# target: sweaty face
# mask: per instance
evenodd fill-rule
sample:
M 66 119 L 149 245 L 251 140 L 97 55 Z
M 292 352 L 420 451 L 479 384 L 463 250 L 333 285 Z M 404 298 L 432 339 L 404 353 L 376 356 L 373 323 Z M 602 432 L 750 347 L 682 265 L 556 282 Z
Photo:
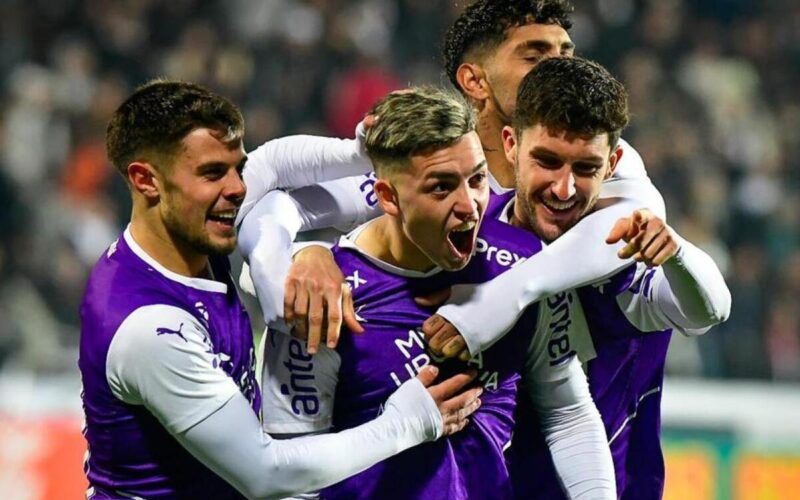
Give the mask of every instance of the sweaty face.
M 467 265 L 475 248 L 479 225 L 489 197 L 486 161 L 478 136 L 472 131 L 450 147 L 411 157 L 411 166 L 405 171 L 394 174 L 392 183 L 397 192 L 399 214 L 406 243 L 410 248 L 405 255 L 416 255 L 411 268 L 426 269 L 432 263 L 446 270 L 458 270 Z
M 522 131 L 521 137 L 517 138 L 509 127 L 503 131 L 507 157 L 514 163 L 517 176 L 516 199 L 513 217 L 525 227 L 532 230 L 546 242 L 554 241 L 594 208 L 603 181 L 611 175 L 621 154 L 619 147 L 611 151 L 607 134 L 588 137 L 547 129 L 539 124 Z
M 198 128 L 189 133 L 184 139 L 173 163 L 160 177 L 164 186 L 160 198 L 161 217 L 168 234 L 178 246 L 197 254 L 229 254 L 236 248 L 236 234 L 234 223 L 239 207 L 244 199 L 245 189 L 241 176 L 246 158 L 241 142 L 225 143 L 219 140 L 220 134 L 210 129 Z
M 566 30 L 556 24 L 530 24 L 524 26 L 509 28 L 506 33 L 506 39 L 485 59 L 484 66 L 487 80 L 490 86 L 490 100 L 496 112 L 505 124 L 509 123 L 515 107 L 517 91 L 524 76 L 537 64 L 546 57 L 561 56 L 573 56 L 575 47 Z

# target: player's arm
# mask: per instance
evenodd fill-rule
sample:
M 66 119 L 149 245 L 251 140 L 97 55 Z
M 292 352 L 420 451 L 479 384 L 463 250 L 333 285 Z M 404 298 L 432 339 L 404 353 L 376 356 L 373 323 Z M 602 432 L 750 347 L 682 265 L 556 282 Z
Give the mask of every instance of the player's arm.
M 299 335 L 308 338 L 311 351 L 315 352 L 321 340 L 327 340 L 329 346 L 335 347 L 342 321 L 353 331 L 360 331 L 343 276 L 329 251 L 322 245 L 307 245 L 295 253 L 292 243 L 298 232 L 332 226 L 343 228 L 364 222 L 380 214 L 372 189 L 374 177 L 367 175 L 337 180 L 288 192 L 273 191 L 262 198 L 242 221 L 239 231 L 239 247 L 249 265 L 249 274 L 266 322 L 270 323 L 281 317 L 295 324 Z
M 404 384 L 389 398 L 381 415 L 369 423 L 340 433 L 280 441 L 272 439 L 262 431 L 260 423 L 248 400 L 233 381 L 220 367 L 203 326 L 190 314 L 173 306 L 156 305 L 140 308 L 125 320 L 114 337 L 107 359 L 107 379 L 113 394 L 128 404 L 145 406 L 170 434 L 207 467 L 250 498 L 277 498 L 328 486 L 412 446 L 458 430 L 466 424 L 466 416 L 478 408 L 477 391 L 471 390 L 455 395 L 472 377 L 462 374 L 427 389 L 435 377 L 435 369 L 422 371 L 419 377 Z
M 609 235 L 608 241 L 614 243 L 622 239 L 628 244 L 618 252 L 622 258 L 631 257 L 643 267 L 631 287 L 617 298 L 619 305 L 631 322 L 641 331 L 652 331 L 674 328 L 686 334 L 703 334 L 712 326 L 726 320 L 730 314 L 731 296 L 722 274 L 710 256 L 680 236 L 660 218 L 645 210 L 637 210 L 630 216 L 619 220 Z M 644 269 L 645 264 L 650 270 Z
M 444 306 L 424 324 L 423 329 L 433 350 L 448 356 L 460 355 L 468 360 L 466 349 L 473 355 L 488 348 L 509 331 L 529 305 L 547 296 L 598 281 L 614 274 L 630 264 L 630 260 L 622 260 L 616 254 L 623 244 L 609 245 L 604 242 L 608 232 L 620 218 L 629 216 L 634 210 L 645 207 L 664 218 L 665 211 L 663 198 L 647 177 L 640 157 L 628 144 L 622 143 L 623 153 L 613 177 L 604 183 L 600 193 L 599 209 L 586 217 L 554 242 L 518 266 L 490 281 L 479 285 L 461 285 L 454 287 L 450 303 Z
M 530 396 L 539 417 L 542 432 L 551 454 L 560 481 L 569 498 L 616 499 L 616 484 L 613 463 L 603 423 L 591 396 L 586 378 L 577 356 L 572 356 L 553 365 L 547 353 L 546 317 L 540 317 L 539 327 L 529 350 L 528 364 L 524 375 L 522 387 Z M 522 421 L 516 425 L 526 425 Z
M 255 150 L 249 153 L 243 176 L 247 189 L 246 197 L 239 211 L 239 221 L 247 214 L 258 201 L 271 190 L 303 187 L 334 179 L 362 174 L 373 170 L 364 148 L 364 126 L 361 122 L 356 130 L 356 139 L 340 139 L 301 135 L 279 138 L 267 142 Z

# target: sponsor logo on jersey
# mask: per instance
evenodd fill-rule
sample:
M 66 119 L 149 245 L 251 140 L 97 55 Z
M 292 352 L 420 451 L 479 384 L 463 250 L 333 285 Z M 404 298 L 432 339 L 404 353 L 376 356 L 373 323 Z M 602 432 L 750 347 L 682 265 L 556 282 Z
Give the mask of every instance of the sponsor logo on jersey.
M 569 329 L 572 324 L 571 312 L 571 306 L 575 299 L 574 295 L 570 292 L 563 292 L 547 298 L 545 303 L 549 310 L 550 316 L 550 320 L 547 327 L 549 340 L 547 346 L 547 350 L 551 366 L 556 366 L 566 361 L 576 354 L 576 351 L 570 346 Z
M 513 267 L 526 260 L 526 258 L 506 249 L 502 249 L 492 245 L 484 239 L 479 237 L 477 240 L 475 253 L 478 255 L 485 254 L 486 261 L 492 262 L 492 261 L 503 267 Z
M 298 339 L 290 338 L 287 351 L 289 357 L 282 364 L 288 372 L 288 383 L 281 384 L 280 389 L 282 394 L 291 398 L 291 408 L 294 414 L 316 415 L 320 410 L 319 392 L 316 385 L 313 356 L 307 353 L 305 346 Z M 270 332 L 270 336 L 276 333 Z
M 374 207 L 378 202 L 377 198 L 374 192 L 374 185 L 377 179 L 374 172 L 370 172 L 369 174 L 365 175 L 364 181 L 360 184 L 359 189 L 364 196 L 366 204 L 370 207 Z
M 403 382 L 416 376 L 423 367 L 430 363 L 432 359 L 437 362 L 443 362 L 445 358 L 440 358 L 426 351 L 426 344 L 424 340 L 424 335 L 419 329 L 408 330 L 408 338 L 395 338 L 394 345 L 406 361 L 399 373 L 394 371 L 390 372 L 390 377 L 398 388 Z M 484 365 L 484 358 L 482 353 L 478 353 L 467 362 L 468 366 L 477 370 L 478 374 L 477 380 L 487 391 L 496 391 L 499 381 L 499 372 L 486 369 Z
M 346 277 L 345 280 L 350 284 L 352 289 L 356 290 L 362 285 L 367 283 L 367 280 L 360 277 L 359 269 L 355 269 L 353 274 Z

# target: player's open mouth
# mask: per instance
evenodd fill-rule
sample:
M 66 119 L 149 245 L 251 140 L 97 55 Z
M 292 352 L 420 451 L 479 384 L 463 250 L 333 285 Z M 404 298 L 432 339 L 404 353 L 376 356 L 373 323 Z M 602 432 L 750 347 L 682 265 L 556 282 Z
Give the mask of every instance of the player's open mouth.
M 227 228 L 233 228 L 237 215 L 238 210 L 228 210 L 209 214 L 207 217 L 209 220 Z
M 452 253 L 460 259 L 469 257 L 473 252 L 475 244 L 475 236 L 478 226 L 476 221 L 472 220 L 464 223 L 449 231 L 447 237 Z

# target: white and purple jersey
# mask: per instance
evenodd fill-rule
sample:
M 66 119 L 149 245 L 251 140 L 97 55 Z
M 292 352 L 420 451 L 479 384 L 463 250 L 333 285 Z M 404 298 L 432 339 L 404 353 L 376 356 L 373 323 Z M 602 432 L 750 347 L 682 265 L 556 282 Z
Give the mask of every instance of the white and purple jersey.
M 614 462 L 619 498 L 640 499 L 656 499 L 662 496 L 665 471 L 660 445 L 660 407 L 664 368 L 671 330 L 660 324 L 662 330 L 650 330 L 659 327 L 652 321 L 641 321 L 639 313 L 650 300 L 650 283 L 657 269 L 647 269 L 643 266 L 632 265 L 604 282 L 577 289 L 590 331 L 570 328 L 563 340 L 565 347 L 575 352 L 584 364 L 592 396 L 602 417 Z M 528 422 L 537 420 L 529 404 L 520 402 L 513 444 L 509 452 L 509 462 L 517 498 L 564 498 L 545 441 Z M 546 471 L 550 473 L 531 475 L 530 470 Z
M 493 220 L 483 220 L 475 255 L 465 270 L 449 273 L 438 270 L 422 273 L 399 269 L 361 253 L 349 239 L 343 238 L 333 251 L 336 259 L 352 288 L 356 311 L 366 332 L 360 336 L 344 332 L 336 350 L 323 349 L 313 357 L 307 354 L 302 343 L 282 333 L 270 332 L 266 344 L 265 370 L 263 379 L 265 428 L 270 433 L 290 434 L 351 428 L 373 419 L 382 411 L 382 405 L 397 387 L 433 360 L 419 327 L 433 312 L 416 304 L 413 298 L 458 283 L 476 283 L 486 281 L 511 268 L 541 248 L 539 240 L 532 234 Z M 540 316 L 537 307 L 532 307 L 512 331 L 490 349 L 467 363 L 449 361 L 441 365 L 440 379 L 470 366 L 478 370 L 478 382 L 485 388 L 481 406 L 464 430 L 454 435 L 410 449 L 320 492 L 321 498 L 424 498 L 428 499 L 493 498 L 510 498 L 512 492 L 503 452 L 510 441 L 519 382 L 528 362 L 530 349 Z
M 241 392 L 250 402 L 254 412 L 259 413 L 261 396 L 255 378 L 255 359 L 251 325 L 231 279 L 227 257 L 212 257 L 210 272 L 214 279 L 189 278 L 170 272 L 145 253 L 127 230 L 109 248 L 92 270 L 82 304 L 79 367 L 81 371 L 88 451 L 85 469 L 89 483 L 88 498 L 242 498 L 239 493 L 199 462 L 173 438 L 173 434 L 184 432 L 217 410 L 237 392 Z
M 584 364 L 592 396 L 604 422 L 614 462 L 619 498 L 660 498 L 664 481 L 664 464 L 660 446 L 660 404 L 666 354 L 671 335 L 669 325 L 654 319 L 644 311 L 651 301 L 651 280 L 659 270 L 632 265 L 610 278 L 577 290 L 589 330 L 583 331 L 571 325 L 563 337 L 555 338 L 563 351 L 575 353 Z M 530 404 L 523 401 L 519 406 L 513 446 L 508 452 L 517 498 L 562 498 L 563 494 L 545 442 L 535 425 L 525 425 L 537 419 Z M 492 194 L 487 210 L 487 217 L 507 219 L 514 192 Z M 547 474 L 530 474 L 531 470 L 548 470 Z M 546 300 L 554 301 L 557 295 Z

